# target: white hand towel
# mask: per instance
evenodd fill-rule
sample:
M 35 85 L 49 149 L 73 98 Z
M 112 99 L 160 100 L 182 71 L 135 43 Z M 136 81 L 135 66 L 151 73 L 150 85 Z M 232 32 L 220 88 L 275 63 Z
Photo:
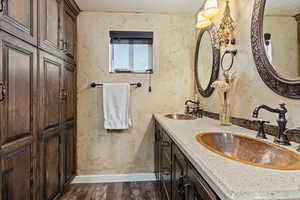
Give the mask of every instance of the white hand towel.
M 129 116 L 129 110 L 130 88 L 130 84 L 128 83 L 107 83 L 103 84 L 103 103 L 104 121 L 104 125 L 105 129 L 112 130 L 121 130 L 128 129 L 131 125 L 131 120 Z

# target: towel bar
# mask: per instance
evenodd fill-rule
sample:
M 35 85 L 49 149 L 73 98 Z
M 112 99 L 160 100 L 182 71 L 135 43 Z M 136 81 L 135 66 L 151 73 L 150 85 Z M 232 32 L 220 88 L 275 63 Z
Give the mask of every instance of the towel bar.
M 103 86 L 103 84 L 99 84 L 99 83 L 92 82 L 90 86 L 94 88 L 98 86 Z M 142 83 L 138 82 L 139 83 L 132 83 L 129 85 L 134 86 L 135 86 L 139 88 L 140 87 L 142 87 Z

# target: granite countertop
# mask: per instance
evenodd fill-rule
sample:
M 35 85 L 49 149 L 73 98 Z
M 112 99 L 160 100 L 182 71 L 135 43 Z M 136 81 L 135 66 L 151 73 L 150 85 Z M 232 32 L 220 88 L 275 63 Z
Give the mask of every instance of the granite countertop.
M 223 126 L 219 125 L 219 121 L 205 117 L 195 120 L 175 120 L 166 118 L 163 114 L 154 114 L 155 118 L 179 147 L 198 171 L 206 180 L 222 200 L 300 200 L 300 170 L 278 170 L 263 168 L 245 164 L 228 159 L 212 152 L 197 142 L 196 135 L 202 132 L 219 131 L 217 132 L 223 131 L 241 134 L 255 138 L 257 132 L 236 126 Z M 284 148 L 287 148 L 295 152 L 297 146 L 294 142 L 292 146 Z M 268 135 L 268 141 L 272 142 L 274 137 Z

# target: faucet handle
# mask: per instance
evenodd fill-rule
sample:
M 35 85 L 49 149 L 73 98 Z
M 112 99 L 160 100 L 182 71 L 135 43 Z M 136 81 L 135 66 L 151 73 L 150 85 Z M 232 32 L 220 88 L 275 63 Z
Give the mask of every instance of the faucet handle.
M 287 110 L 286 109 L 286 103 L 282 103 L 278 105 L 281 107 L 280 108 Z
M 270 121 L 266 121 L 261 119 L 257 120 L 253 120 L 253 121 L 258 123 L 258 132 L 256 136 L 258 138 L 267 139 L 264 128 L 264 124 L 266 123 L 270 123 Z

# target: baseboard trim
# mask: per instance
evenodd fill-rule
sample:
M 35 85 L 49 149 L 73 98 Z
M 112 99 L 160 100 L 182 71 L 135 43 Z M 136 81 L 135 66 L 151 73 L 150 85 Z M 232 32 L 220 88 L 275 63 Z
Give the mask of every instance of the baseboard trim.
M 130 182 L 149 181 L 155 181 L 156 179 L 155 174 L 153 173 L 138 173 L 136 174 L 122 174 L 102 175 L 91 175 L 75 176 L 75 177 L 71 183 L 71 184 L 88 183 L 103 183 L 122 182 Z

